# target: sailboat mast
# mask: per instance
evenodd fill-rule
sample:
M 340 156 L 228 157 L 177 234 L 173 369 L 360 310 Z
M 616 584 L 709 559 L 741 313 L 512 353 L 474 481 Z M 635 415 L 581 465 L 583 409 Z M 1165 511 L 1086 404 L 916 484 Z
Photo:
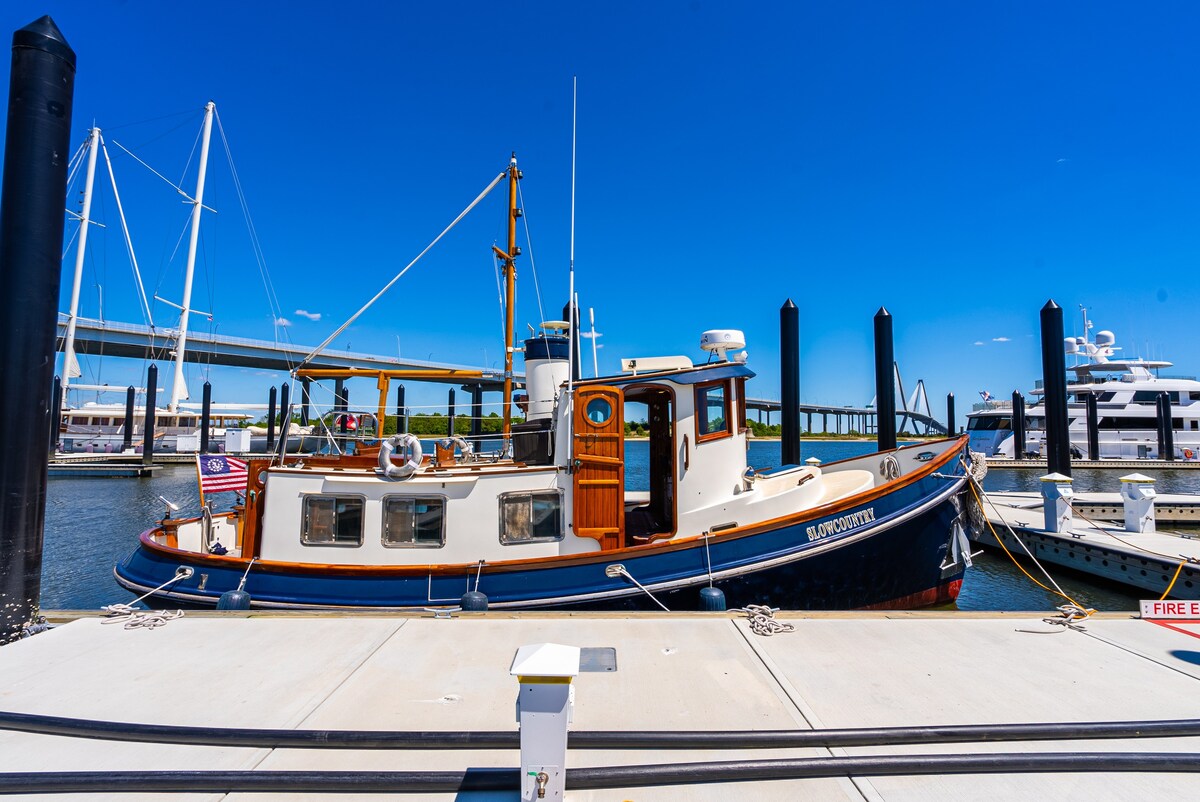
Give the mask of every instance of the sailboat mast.
M 183 365 L 186 345 L 191 296 L 208 157 L 215 104 L 210 100 L 206 105 L 196 191 L 193 206 L 190 239 L 178 339 L 176 345 L 174 377 L 168 410 L 176 413 L 179 401 L 189 398 L 183 374 Z
M 517 204 L 517 182 L 520 176 L 514 152 L 509 165 L 509 202 L 507 250 L 503 255 L 505 279 L 505 364 L 503 390 L 503 410 L 502 435 L 506 451 L 511 437 L 511 415 L 513 380 L 514 330 L 515 308 L 515 257 L 520 254 L 516 244 L 516 221 L 520 213 Z
M 64 398 L 71 378 L 81 375 L 74 349 L 82 273 L 85 256 L 85 248 L 90 226 L 90 211 L 93 191 L 95 170 L 99 147 L 100 129 L 94 127 L 90 130 L 88 163 L 80 221 L 80 227 L 68 320 L 63 352 L 62 386 Z

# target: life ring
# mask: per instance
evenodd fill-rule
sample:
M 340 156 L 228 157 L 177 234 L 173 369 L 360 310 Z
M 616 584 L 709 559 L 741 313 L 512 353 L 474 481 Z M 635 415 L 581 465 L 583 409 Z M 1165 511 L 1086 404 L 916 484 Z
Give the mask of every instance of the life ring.
M 390 479 L 404 479 L 412 475 L 420 468 L 423 458 L 423 452 L 419 441 L 416 436 L 406 433 L 394 435 L 381 443 L 378 458 L 378 464 L 380 472 Z M 403 464 L 397 465 L 392 460 L 393 453 L 398 450 L 407 453 L 407 459 Z
M 1192 449 L 1185 448 L 1183 451 L 1183 455 L 1185 459 L 1192 459 L 1195 455 Z
M 458 435 L 454 435 L 439 441 L 439 445 L 444 449 L 453 450 L 456 446 L 459 450 L 462 461 L 470 461 L 473 457 L 473 445 L 463 437 Z

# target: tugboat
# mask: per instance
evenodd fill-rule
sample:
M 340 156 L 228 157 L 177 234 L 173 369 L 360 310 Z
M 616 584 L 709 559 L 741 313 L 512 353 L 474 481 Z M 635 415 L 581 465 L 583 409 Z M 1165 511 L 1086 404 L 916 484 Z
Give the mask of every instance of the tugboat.
M 118 583 L 160 605 L 213 605 L 238 592 L 250 606 L 269 608 L 481 609 L 671 607 L 716 609 L 762 603 L 800 609 L 909 608 L 954 601 L 967 563 L 965 493 L 971 473 L 966 437 L 923 443 L 820 466 L 787 465 L 760 471 L 747 464 L 746 383 L 750 378 L 741 331 L 720 329 L 704 332 L 699 345 L 710 357 L 701 365 L 684 356 L 624 359 L 620 375 L 574 380 L 575 351 L 565 323 L 551 323 L 524 343 L 526 418 L 512 423 L 513 384 L 506 379 L 501 450 L 488 456 L 457 437 L 437 443 L 432 456 L 412 434 L 398 434 L 326 456 L 247 461 L 240 500 L 229 513 L 164 520 L 142 533 L 134 551 L 114 568 Z M 645 405 L 649 431 L 649 492 L 625 490 L 624 405 Z M 501 253 L 512 299 L 517 167 L 510 163 L 509 250 Z M 374 374 L 384 400 L 389 382 L 406 372 Z M 225 457 L 216 473 L 232 474 Z M 514 342 L 509 314 L 505 342 Z

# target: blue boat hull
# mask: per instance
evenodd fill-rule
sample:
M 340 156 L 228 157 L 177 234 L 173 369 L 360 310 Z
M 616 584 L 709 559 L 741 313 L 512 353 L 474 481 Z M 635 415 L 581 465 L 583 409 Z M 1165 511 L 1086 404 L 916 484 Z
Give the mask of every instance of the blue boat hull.
M 647 593 L 628 580 L 630 575 L 672 609 L 698 609 L 700 588 L 712 584 L 724 591 L 729 608 L 761 603 L 791 609 L 842 609 L 919 607 L 953 601 L 961 582 L 965 566 L 951 554 L 955 519 L 965 520 L 963 494 L 966 489 L 961 461 L 955 460 L 906 484 L 862 496 L 862 501 L 798 514 L 768 527 L 729 531 L 698 538 L 546 560 L 486 565 L 478 579 L 478 590 L 487 595 L 490 607 L 507 609 L 540 608 L 659 609 Z M 476 589 L 476 566 L 464 566 L 456 572 L 334 566 L 322 569 L 256 562 L 244 587 L 257 607 L 289 608 L 332 607 L 407 609 L 457 605 L 464 592 Z M 168 581 L 180 565 L 192 566 L 194 575 L 153 594 L 156 604 L 213 606 L 222 592 L 236 588 L 247 566 L 241 559 L 191 554 L 161 547 L 144 535 L 137 549 L 114 569 L 120 584 L 142 594 Z M 608 566 L 623 565 L 628 576 L 609 576 Z

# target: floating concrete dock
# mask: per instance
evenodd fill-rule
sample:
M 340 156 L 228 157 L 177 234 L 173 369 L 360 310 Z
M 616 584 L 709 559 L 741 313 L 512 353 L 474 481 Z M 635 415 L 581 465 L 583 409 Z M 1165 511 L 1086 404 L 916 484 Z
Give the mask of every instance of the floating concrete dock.
M 1148 470 L 1181 470 L 1200 469 L 1200 459 L 1181 460 L 1134 459 L 1103 459 L 1097 460 L 1071 459 L 1071 467 L 1079 469 L 1114 469 L 1143 471 Z M 1022 469 L 1047 470 L 1048 464 L 1046 459 L 1014 459 L 1006 457 L 986 457 L 986 463 L 989 469 Z
M 519 646 L 543 642 L 615 649 L 615 669 L 581 673 L 575 681 L 574 730 L 778 730 L 956 724 L 1152 720 L 1196 717 L 1200 690 L 1200 622 L 1155 623 L 1115 614 L 1093 617 L 1074 629 L 1048 624 L 1037 614 L 892 613 L 780 614 L 796 630 L 765 637 L 753 634 L 745 618 L 732 614 L 471 614 L 447 620 L 413 615 L 269 613 L 190 613 L 157 629 L 131 629 L 86 617 L 0 649 L 0 710 L 124 722 L 226 727 L 438 731 L 515 730 L 516 684 L 508 669 Z M 1077 771 L 1063 774 L 987 774 L 824 778 L 566 791 L 568 800 L 923 800 L 1110 800 L 1194 798 L 1200 779 L 1195 773 L 1110 773 Z M 0 772 L 284 770 L 385 771 L 518 766 L 517 750 L 326 750 L 143 744 L 0 731 Z M 1200 753 L 1200 737 L 1176 737 L 774 750 L 570 750 L 567 768 L 830 756 L 1121 752 Z M 364 799 L 363 795 L 232 794 L 140 795 L 110 793 L 73 799 Z M 515 800 L 517 793 L 388 794 L 388 799 Z
M 1070 501 L 1076 514 L 1065 532 L 1046 531 L 1043 498 L 1037 493 L 994 492 L 985 494 L 983 512 L 990 525 L 971 535 L 974 542 L 989 548 L 1005 550 L 1019 557 L 1026 557 L 1026 548 L 1044 565 L 1060 566 L 1131 587 L 1156 600 L 1170 587 L 1170 599 L 1200 599 L 1200 532 L 1169 532 L 1169 525 L 1196 527 L 1200 522 L 1200 499 L 1196 495 L 1157 495 L 1154 508 L 1159 532 L 1130 532 L 1120 523 L 1108 524 L 1124 515 L 1119 493 L 1076 493 Z

